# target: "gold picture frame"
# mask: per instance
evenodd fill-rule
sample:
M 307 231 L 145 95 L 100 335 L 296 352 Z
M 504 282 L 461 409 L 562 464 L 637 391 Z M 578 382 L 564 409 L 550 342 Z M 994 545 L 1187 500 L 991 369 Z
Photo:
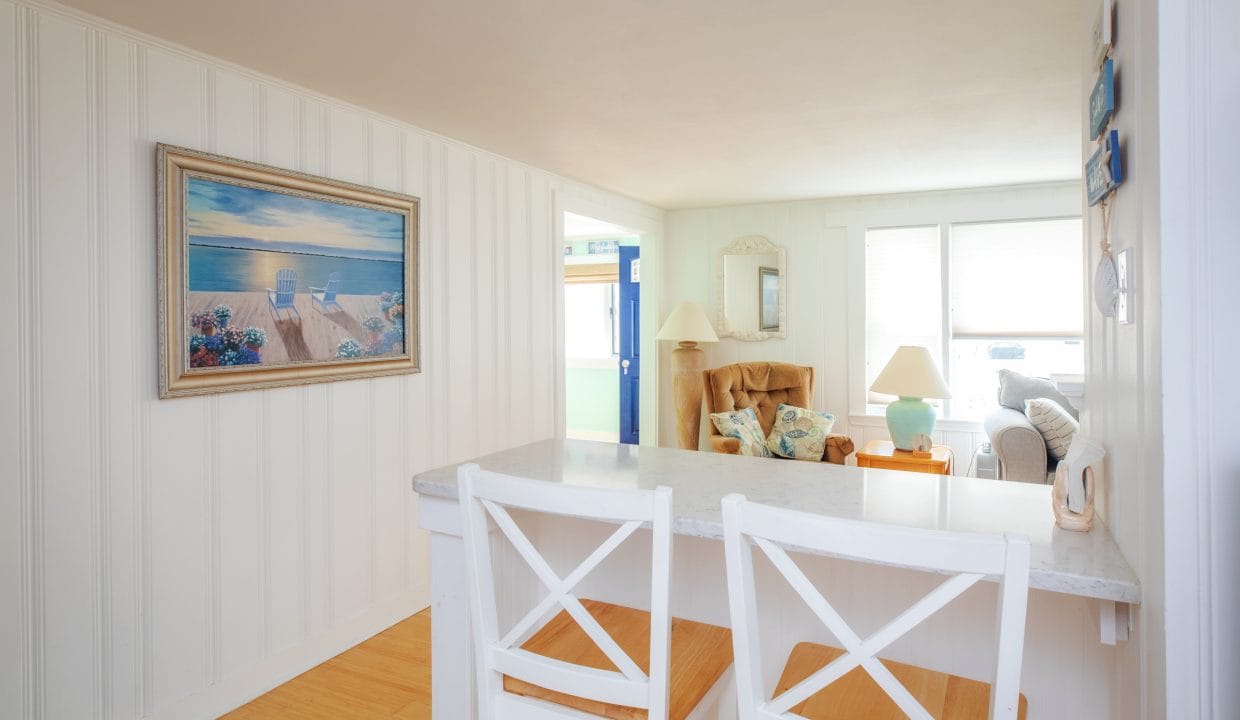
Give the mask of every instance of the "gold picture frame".
M 157 145 L 157 234 L 159 397 L 167 398 L 420 372 L 418 258 L 419 198 L 161 143 Z

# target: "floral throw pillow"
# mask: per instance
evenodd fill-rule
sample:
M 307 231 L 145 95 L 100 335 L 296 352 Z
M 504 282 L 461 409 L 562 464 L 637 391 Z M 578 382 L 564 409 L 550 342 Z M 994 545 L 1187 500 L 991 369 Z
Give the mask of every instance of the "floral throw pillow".
M 781 457 L 805 460 L 820 461 L 826 449 L 826 439 L 834 425 L 835 419 L 833 415 L 814 411 L 784 404 L 779 404 L 772 430 L 766 441 L 767 446 L 772 453 Z
M 710 415 L 711 421 L 722 435 L 736 438 L 740 440 L 740 454 L 749 456 L 772 457 L 772 453 L 768 448 L 759 422 L 755 412 L 751 407 L 739 411 L 715 413 Z

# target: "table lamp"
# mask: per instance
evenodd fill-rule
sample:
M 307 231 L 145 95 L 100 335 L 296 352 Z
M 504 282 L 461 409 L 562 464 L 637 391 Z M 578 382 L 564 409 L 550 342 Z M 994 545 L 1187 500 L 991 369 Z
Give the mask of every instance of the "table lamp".
M 656 336 L 657 340 L 677 340 L 680 346 L 672 351 L 671 366 L 673 373 L 673 393 L 676 411 L 678 436 L 680 448 L 698 450 L 703 380 L 704 352 L 696 346 L 700 342 L 717 342 L 718 338 L 703 310 L 697 303 L 685 301 L 678 304 L 669 316 Z
M 915 346 L 900 346 L 870 387 L 872 392 L 898 396 L 898 400 L 887 405 L 886 418 L 889 432 L 896 449 L 910 451 L 916 449 L 917 436 L 923 434 L 929 435 L 933 431 L 936 418 L 935 409 L 922 398 L 950 399 L 951 395 L 946 383 L 926 348 Z

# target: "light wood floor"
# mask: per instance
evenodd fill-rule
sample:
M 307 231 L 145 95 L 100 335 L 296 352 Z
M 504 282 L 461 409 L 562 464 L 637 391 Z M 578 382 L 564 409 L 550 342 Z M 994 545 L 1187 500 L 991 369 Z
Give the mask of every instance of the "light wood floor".
M 430 609 L 416 614 L 225 715 L 228 720 L 281 719 L 286 720 L 376 720 L 390 718 L 405 720 L 428 720 L 431 716 Z
M 428 720 L 431 716 L 431 666 L 430 609 L 412 616 L 222 717 L 231 720 L 277 719 L 282 720 Z M 908 665 L 883 661 L 926 707 L 935 711 L 935 717 L 986 718 L 988 708 L 989 688 L 985 683 L 957 678 Z M 855 717 L 840 713 L 841 708 L 852 708 L 860 717 L 895 718 L 904 716 L 867 673 L 857 668 L 843 679 L 794 709 L 812 718 Z M 775 693 L 782 692 L 844 652 L 838 649 L 806 643 L 798 644 Z M 1022 694 L 1018 716 L 1024 720 L 1028 703 Z

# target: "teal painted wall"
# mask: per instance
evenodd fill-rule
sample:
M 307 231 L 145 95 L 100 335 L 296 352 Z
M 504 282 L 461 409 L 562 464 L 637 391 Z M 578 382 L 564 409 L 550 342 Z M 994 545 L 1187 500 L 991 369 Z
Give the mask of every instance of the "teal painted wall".
M 571 368 L 566 368 L 566 429 L 571 430 L 619 433 L 619 381 L 617 368 Z

